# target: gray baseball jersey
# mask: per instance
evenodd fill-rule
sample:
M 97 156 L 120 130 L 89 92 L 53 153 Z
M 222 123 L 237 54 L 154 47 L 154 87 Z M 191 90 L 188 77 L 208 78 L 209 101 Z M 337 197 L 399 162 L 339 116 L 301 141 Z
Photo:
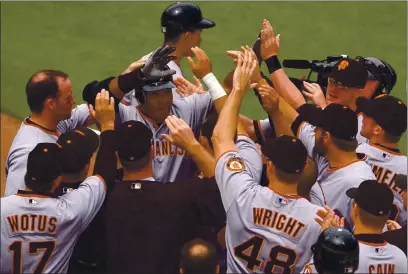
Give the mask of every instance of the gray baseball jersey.
M 67 273 L 68 264 L 76 242 L 81 234 L 92 220 L 103 203 L 106 193 L 106 185 L 99 176 L 91 176 L 82 183 L 79 188 L 57 198 L 41 195 L 26 191 L 19 190 L 17 194 L 1 198 L 1 273 Z
M 161 137 L 161 134 L 171 134 L 165 123 L 158 125 L 153 121 L 147 117 L 143 115 L 139 108 L 134 106 L 127 106 L 123 104 L 119 104 L 119 114 L 122 123 L 130 120 L 134 120 L 142 122 L 152 130 L 153 136 L 155 155 L 153 159 L 153 174 L 156 181 L 167 182 L 173 182 L 176 180 L 184 179 L 192 175 L 193 169 L 193 161 L 187 157 L 185 150 L 177 147 Z M 174 115 L 184 120 L 191 128 L 194 133 L 196 138 L 198 138 L 202 124 L 206 118 L 213 104 L 210 94 L 207 92 L 202 94 L 196 94 L 174 101 L 172 106 L 170 115 Z
M 407 273 L 407 258 L 403 252 L 399 248 L 384 241 L 384 243 L 375 243 L 360 241 L 359 239 L 359 267 L 355 273 L 368 273 L 372 274 L 377 273 Z
M 123 101 L 122 102 L 126 105 L 138 106 L 140 104 L 139 103 L 135 97 L 135 92 L 133 89 L 132 91 L 128 93 L 123 97 Z M 178 79 L 176 78 L 180 77 L 184 78 L 181 68 L 173 61 L 169 61 L 168 66 L 169 68 L 176 71 L 176 72 L 173 76 L 173 80 Z M 177 93 L 175 88 L 173 88 L 172 91 L 173 97 L 173 101 L 177 100 L 184 98 L 182 97 Z M 146 61 L 152 53 L 152 52 L 142 57 L 141 60 L 142 60 Z
M 375 176 L 371 170 L 370 166 L 363 161 L 358 160 L 346 166 L 338 167 L 334 168 L 329 166 L 328 161 L 323 157 L 319 155 L 314 151 L 315 139 L 314 126 L 304 122 L 299 128 L 298 137 L 303 143 L 307 149 L 310 155 L 317 163 L 319 171 L 318 181 L 323 191 L 326 203 L 330 207 L 340 216 L 345 217 L 346 228 L 352 230 L 353 226 L 350 215 L 352 206 L 352 200 L 346 195 L 346 191 L 350 188 L 359 186 L 362 181 L 369 180 L 376 180 Z
M 313 258 L 304 266 L 304 267 L 300 273 L 303 274 L 320 274 L 317 271 L 317 270 L 314 263 Z
M 407 157 L 398 151 L 392 151 L 379 145 L 363 143 L 359 145 L 356 151 L 365 155 L 364 161 L 370 165 L 378 181 L 382 183 L 386 183 L 394 193 L 394 203 L 397 214 L 394 219 L 400 224 L 404 226 L 407 222 L 407 213 L 403 206 L 403 200 L 401 194 L 404 192 L 395 185 L 395 178 L 397 174 L 407 174 Z
M 28 118 L 25 119 L 21 125 L 10 147 L 6 161 L 6 180 L 5 197 L 17 193 L 18 189 L 24 189 L 25 187 L 24 177 L 26 172 L 27 161 L 28 155 L 35 146 L 39 143 L 46 142 L 55 143 L 61 133 L 62 133 L 74 130 L 79 127 L 86 125 L 90 116 L 87 104 L 82 104 L 72 110 L 71 118 L 58 123 L 56 132 L 49 131 L 35 124 L 29 122 Z
M 262 272 L 269 273 L 277 271 L 288 273 L 298 273 L 312 256 L 311 246 L 317 239 L 320 233 L 320 227 L 314 218 L 319 207 L 311 204 L 307 200 L 295 195 L 291 196 L 280 194 L 266 187 L 260 186 L 247 166 L 245 160 L 239 151 L 229 151 L 222 155 L 216 163 L 215 177 L 219 188 L 223 204 L 227 214 L 226 236 L 228 273 L 239 273 Z

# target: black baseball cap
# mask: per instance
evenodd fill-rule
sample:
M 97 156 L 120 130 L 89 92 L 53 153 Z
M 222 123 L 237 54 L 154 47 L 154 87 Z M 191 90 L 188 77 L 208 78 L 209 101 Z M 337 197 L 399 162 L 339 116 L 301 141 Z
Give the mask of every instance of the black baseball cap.
M 138 160 L 143 157 L 150 152 L 152 141 L 153 134 L 151 130 L 144 124 L 141 122 L 132 120 L 121 124 L 119 128 L 117 133 L 118 137 L 117 138 L 118 142 L 117 147 L 118 156 L 122 159 L 128 161 L 134 161 Z
M 321 128 L 329 132 L 333 136 L 337 138 L 342 140 L 351 141 L 356 140 L 356 136 L 358 132 L 358 119 L 356 113 L 351 109 L 346 106 L 338 104 L 332 103 L 323 109 L 315 107 L 309 106 L 302 106 L 302 109 L 299 109 L 299 113 L 304 120 L 307 121 L 314 126 Z
M 305 147 L 301 141 L 295 137 L 286 135 L 281 136 L 273 139 L 267 139 L 264 143 L 261 148 L 263 154 L 279 169 L 285 172 L 294 174 L 298 174 L 302 172 L 306 164 L 307 158 L 307 151 Z
M 372 100 L 362 97 L 357 98 L 357 109 L 375 120 L 377 124 L 381 126 L 387 133 L 393 136 L 401 136 L 407 129 L 407 106 L 399 99 L 395 97 L 388 95 L 381 95 Z
M 363 65 L 356 61 L 348 58 L 341 58 L 338 62 L 333 69 L 327 76 L 332 79 L 339 85 L 349 88 L 354 88 L 363 89 L 365 86 L 368 79 L 368 71 Z
M 404 191 L 408 190 L 407 189 L 407 175 L 401 174 L 397 174 L 395 179 L 395 183 L 397 187 Z
M 373 215 L 379 216 L 383 216 L 388 215 L 391 211 L 393 204 L 394 195 L 388 186 L 384 183 L 380 183 L 375 180 L 366 180 L 361 183 L 358 188 L 351 188 L 346 191 L 346 195 L 354 200 L 360 208 L 369 213 Z
M 60 176 L 61 176 L 62 172 L 61 159 L 62 153 L 61 149 L 59 145 L 55 143 L 38 143 L 34 149 L 28 154 L 27 167 L 25 178 L 26 185 L 33 183 L 37 184 L 38 183 L 50 182 Z
M 86 127 L 82 127 L 74 131 L 62 133 L 57 141 L 57 143 L 61 146 L 62 154 L 61 163 L 62 161 L 62 172 L 66 174 L 71 174 L 80 172 L 90 160 L 97 149 L 99 145 L 99 136 L 92 130 Z

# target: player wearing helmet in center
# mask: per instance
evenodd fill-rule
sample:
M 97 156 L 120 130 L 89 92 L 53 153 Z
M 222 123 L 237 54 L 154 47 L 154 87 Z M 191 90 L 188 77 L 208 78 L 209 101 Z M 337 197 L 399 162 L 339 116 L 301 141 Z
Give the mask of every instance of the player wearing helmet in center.
M 357 240 L 351 232 L 343 228 L 337 227 L 329 227 L 321 233 L 316 243 L 312 246 L 313 256 L 312 261 L 304 267 L 302 273 L 317 273 L 321 274 L 328 273 L 353 273 L 357 270 L 359 263 L 359 245 Z
M 196 4 L 185 2 L 177 2 L 167 7 L 163 12 L 161 16 L 161 30 L 164 35 L 164 40 L 163 45 L 169 45 L 175 47 L 176 49 L 172 54 L 177 58 L 168 63 L 169 69 L 177 71 L 173 76 L 173 81 L 180 77 L 184 78 L 182 71 L 180 67 L 180 62 L 186 57 L 190 57 L 194 56 L 192 48 L 200 46 L 201 40 L 201 34 L 202 30 L 214 27 L 215 23 L 207 19 L 203 18 L 201 10 Z M 129 105 L 138 105 L 139 103 L 135 97 L 135 92 L 131 92 L 124 97 L 122 102 Z M 173 100 L 177 100 L 182 98 L 180 94 L 177 93 L 175 88 L 172 88 Z M 152 54 L 150 53 L 141 58 L 141 60 L 146 60 Z

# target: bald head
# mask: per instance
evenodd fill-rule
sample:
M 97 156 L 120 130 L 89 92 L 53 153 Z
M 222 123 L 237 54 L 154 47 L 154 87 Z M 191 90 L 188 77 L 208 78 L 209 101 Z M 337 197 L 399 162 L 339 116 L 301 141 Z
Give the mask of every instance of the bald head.
M 206 274 L 217 273 L 217 268 L 218 262 L 217 255 L 215 247 L 211 244 L 203 240 L 199 239 L 195 239 L 185 244 L 182 250 L 182 254 L 181 263 L 180 267 L 183 274 Z

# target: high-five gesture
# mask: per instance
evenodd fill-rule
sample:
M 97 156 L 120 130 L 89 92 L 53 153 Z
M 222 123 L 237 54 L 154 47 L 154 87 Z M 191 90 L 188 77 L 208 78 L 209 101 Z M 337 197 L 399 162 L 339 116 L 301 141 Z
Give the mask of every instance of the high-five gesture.
M 233 89 L 239 91 L 245 92 L 254 87 L 257 84 L 251 85 L 251 80 L 258 64 L 255 56 L 255 59 L 249 50 L 244 50 L 244 53 L 238 55 L 237 66 L 234 73 L 233 80 Z
M 240 54 L 244 54 L 245 51 L 249 51 L 251 55 L 254 60 L 258 60 L 257 59 L 255 52 L 247 45 L 245 46 L 241 46 L 241 50 L 243 51 L 236 51 L 230 50 L 226 52 L 226 56 L 227 55 L 234 58 L 233 61 L 236 66 L 238 61 L 238 57 Z M 260 81 L 262 78 L 260 70 L 259 63 L 257 63 L 253 74 L 251 79 L 252 83 L 256 83 Z
M 267 85 L 262 85 L 258 87 L 258 92 L 261 98 L 261 102 L 264 109 L 268 114 L 272 115 L 275 111 L 279 110 L 279 101 L 280 97 L 279 95 L 274 88 L 269 85 L 265 84 Z
M 279 33 L 276 37 L 273 28 L 268 20 L 264 19 L 262 24 L 261 39 L 261 44 L 260 48 L 261 54 L 262 59 L 265 60 L 273 56 L 278 54 L 278 52 L 280 44 L 280 35 Z
M 172 59 L 173 61 L 177 57 L 169 55 L 176 49 L 168 45 L 165 46 L 162 46 L 156 49 L 150 56 L 141 70 L 145 78 L 152 79 L 160 79 L 160 78 L 172 75 L 177 72 L 173 70 L 162 70 Z
M 212 65 L 210 60 L 206 53 L 200 48 L 198 47 L 193 47 L 191 49 L 196 59 L 196 64 L 191 57 L 187 57 L 187 59 L 188 63 L 194 74 L 197 78 L 201 79 L 208 74 L 212 72 Z
M 95 101 L 95 109 L 91 104 L 89 106 L 90 115 L 94 118 L 99 125 L 100 123 L 101 131 L 108 130 L 114 130 L 115 113 L 115 109 L 114 98 L 109 96 L 109 92 L 102 88 L 102 91 L 97 94 Z

